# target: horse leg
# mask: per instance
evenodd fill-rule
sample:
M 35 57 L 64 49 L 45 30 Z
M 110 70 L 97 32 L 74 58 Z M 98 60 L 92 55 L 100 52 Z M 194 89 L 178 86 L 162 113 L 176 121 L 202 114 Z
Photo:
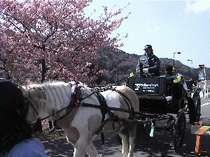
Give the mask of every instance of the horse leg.
M 88 118 L 88 126 L 85 128 L 87 129 L 86 131 L 82 130 L 81 132 L 80 130 L 80 134 L 83 134 L 81 138 L 78 141 L 76 145 L 77 145 L 77 149 L 75 151 L 75 156 L 73 157 L 82 157 L 87 154 L 90 157 L 97 157 L 98 153 L 92 141 L 93 141 L 95 130 L 97 130 L 97 129 L 100 124 L 100 117 L 96 115 L 97 116 L 92 116 Z M 82 133 L 81 133 L 82 131 L 84 132 Z M 80 146 L 80 151 L 79 149 Z M 79 156 L 76 156 L 77 155 Z
M 132 124 L 132 125 L 129 129 L 129 148 L 128 157 L 133 157 L 134 152 L 135 144 L 136 131 L 137 125 L 136 124 Z
M 97 157 L 98 153 L 92 141 L 90 142 L 89 143 L 86 153 L 87 151 L 88 156 L 91 157 Z
M 88 146 L 86 152 L 89 157 L 97 157 L 98 153 L 93 143 L 93 141 L 94 135 L 96 131 L 101 124 L 101 116 L 97 115 L 92 115 L 94 116 L 90 116 L 88 119 L 88 142 L 89 140 Z
M 122 153 L 123 157 L 127 157 L 128 156 L 129 148 L 129 137 L 127 133 L 127 132 L 128 131 L 119 133 L 120 138 L 121 136 L 122 144 Z
M 88 138 L 82 137 L 80 137 L 76 144 L 75 144 L 73 157 L 84 157 L 89 143 L 88 140 Z

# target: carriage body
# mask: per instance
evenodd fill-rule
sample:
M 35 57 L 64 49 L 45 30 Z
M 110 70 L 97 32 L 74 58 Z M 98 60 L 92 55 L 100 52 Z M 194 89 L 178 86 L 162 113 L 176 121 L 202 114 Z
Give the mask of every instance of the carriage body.
M 200 94 L 199 94 L 201 90 L 192 80 L 188 81 L 185 81 L 188 88 L 188 90 L 184 89 L 182 83 L 174 83 L 173 81 L 175 77 L 176 76 L 170 76 L 162 75 L 164 76 L 154 77 L 142 78 L 135 81 L 133 88 L 138 96 L 139 96 L 140 103 L 139 108 L 139 112 L 143 112 L 155 114 L 167 114 L 169 113 L 176 114 L 180 111 L 183 110 L 183 112 L 189 113 L 189 117 L 191 122 L 199 121 L 200 120 L 201 110 L 201 105 Z
M 156 113 L 163 114 L 172 113 L 176 114 L 179 110 L 185 107 L 186 99 L 186 94 L 181 84 L 173 84 L 173 77 L 161 76 L 160 77 L 148 78 L 143 78 L 135 82 L 135 86 L 134 91 L 138 94 L 140 102 L 139 111 L 142 112 Z
M 187 121 L 186 114 L 189 113 L 190 124 L 200 120 L 200 102 L 199 89 L 195 87 L 193 88 L 188 88 L 189 90 L 185 90 L 182 83 L 174 83 L 173 81 L 175 77 L 171 76 L 167 76 L 163 75 L 165 76 L 156 77 L 142 78 L 134 82 L 133 88 L 138 96 L 140 101 L 139 108 L 139 112 L 149 114 L 151 119 L 155 123 L 159 120 L 166 119 L 167 121 L 167 126 L 162 129 L 169 130 L 173 136 L 175 150 L 179 149 L 182 145 L 185 134 L 186 125 Z M 154 115 L 154 117 L 152 116 L 150 115 Z

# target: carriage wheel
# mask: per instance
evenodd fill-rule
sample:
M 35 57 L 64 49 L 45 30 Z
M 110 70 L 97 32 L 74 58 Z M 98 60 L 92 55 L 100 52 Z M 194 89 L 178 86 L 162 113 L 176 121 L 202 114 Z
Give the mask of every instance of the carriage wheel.
M 199 95 L 193 98 L 193 99 L 195 110 L 195 119 L 197 123 L 200 119 L 201 113 L 201 100 Z
M 184 137 L 185 136 L 186 122 L 186 118 L 185 113 L 184 111 L 180 111 L 179 113 L 178 111 L 177 117 L 174 128 L 174 146 L 176 151 L 182 146 Z

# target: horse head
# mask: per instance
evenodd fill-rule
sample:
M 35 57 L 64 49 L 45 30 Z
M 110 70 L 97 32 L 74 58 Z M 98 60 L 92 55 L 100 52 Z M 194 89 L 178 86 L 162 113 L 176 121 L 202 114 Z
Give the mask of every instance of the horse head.
M 36 121 L 40 118 L 44 117 L 48 115 L 51 109 L 50 110 L 50 106 L 46 105 L 47 103 L 47 98 L 45 92 L 42 90 L 41 85 L 37 84 L 30 84 L 32 85 L 22 86 L 22 91 L 24 96 L 25 96 L 28 106 L 28 112 L 26 118 L 28 122 L 32 124 L 36 123 Z

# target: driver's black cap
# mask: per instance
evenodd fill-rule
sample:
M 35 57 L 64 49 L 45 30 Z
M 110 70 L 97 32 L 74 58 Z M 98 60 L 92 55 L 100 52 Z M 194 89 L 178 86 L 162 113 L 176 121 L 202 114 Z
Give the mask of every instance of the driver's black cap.
M 150 45 L 145 45 L 144 50 L 148 49 L 152 49 L 152 46 Z

